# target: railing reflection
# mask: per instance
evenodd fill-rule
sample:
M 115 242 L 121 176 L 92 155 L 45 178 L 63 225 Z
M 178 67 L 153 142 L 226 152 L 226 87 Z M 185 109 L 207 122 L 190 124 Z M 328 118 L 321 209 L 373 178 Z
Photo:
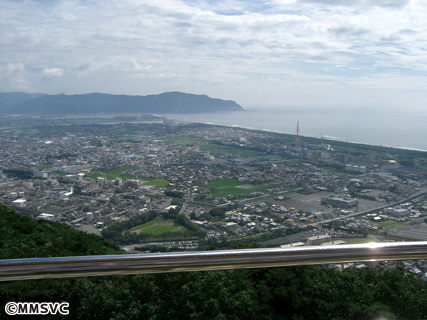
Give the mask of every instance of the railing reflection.
M 48 278 L 60 278 L 94 276 L 139 274 L 219 270 L 246 268 L 281 267 L 286 266 L 343 263 L 362 261 L 371 261 L 427 259 L 427 242 L 404 242 L 402 243 L 377 243 L 354 245 L 322 246 L 263 249 L 254 249 L 192 252 L 96 256 L 89 256 L 0 260 L 0 281 L 37 279 Z

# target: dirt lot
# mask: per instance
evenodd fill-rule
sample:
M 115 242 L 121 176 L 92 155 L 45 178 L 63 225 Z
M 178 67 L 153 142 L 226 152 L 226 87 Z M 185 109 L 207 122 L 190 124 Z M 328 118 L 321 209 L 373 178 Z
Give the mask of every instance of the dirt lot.
M 287 208 L 292 207 L 296 208 L 297 210 L 301 210 L 306 211 L 313 208 L 326 213 L 329 212 L 333 212 L 334 208 L 328 208 L 327 206 L 321 205 L 321 198 L 328 195 L 333 194 L 330 192 L 320 192 L 307 195 L 298 193 L 290 193 L 285 195 L 291 199 L 280 201 L 272 199 L 265 200 L 261 200 L 251 203 L 254 204 L 258 204 L 264 202 L 270 202 L 277 205 L 283 206 Z M 359 199 L 359 211 L 361 211 L 377 207 L 382 205 L 383 203 L 381 202 Z
M 101 236 L 101 232 L 100 234 L 101 229 L 93 227 L 92 225 L 88 225 L 82 224 L 77 230 L 83 231 L 83 232 L 95 234 L 99 236 Z
M 321 192 L 307 195 L 296 193 L 290 193 L 285 195 L 290 198 L 282 201 L 272 199 L 262 200 L 250 203 L 253 204 L 257 204 L 265 202 L 270 202 L 277 205 L 287 207 L 285 208 L 293 207 L 299 210 L 303 210 L 305 211 L 309 209 L 314 208 L 320 211 L 324 212 L 328 212 L 327 209 L 332 210 L 320 204 L 322 195 L 323 196 L 331 194 L 327 192 Z

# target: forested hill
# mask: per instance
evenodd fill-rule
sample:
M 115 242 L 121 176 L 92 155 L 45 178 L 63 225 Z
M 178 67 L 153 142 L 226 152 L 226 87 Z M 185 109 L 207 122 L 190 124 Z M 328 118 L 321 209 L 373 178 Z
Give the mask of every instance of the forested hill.
M 0 93 L 0 112 L 4 113 L 6 110 L 10 110 L 14 106 L 28 100 L 38 98 L 43 96 L 46 94 L 30 94 L 19 92 L 15 92 L 13 93 Z
M 0 282 L 0 319 L 7 318 L 4 307 L 7 302 L 68 302 L 70 314 L 66 316 L 54 315 L 49 318 L 73 319 L 276 319 L 427 319 L 427 284 L 398 268 L 389 270 L 381 269 L 346 269 L 341 272 L 321 266 L 293 267 L 162 274 L 127 276 L 96 277 L 5 282 Z M 2 259 L 47 256 L 119 253 L 117 246 L 104 243 L 101 238 L 76 231 L 64 225 L 43 221 L 33 221 L 0 204 L 0 254 Z M 27 319 L 27 315 L 20 318 Z
M 63 224 L 56 222 L 51 222 L 44 220 L 34 220 L 27 216 L 22 215 L 11 209 L 5 206 L 0 204 L 0 259 L 9 259 L 43 257 L 79 256 L 86 255 L 97 255 L 118 254 L 123 253 L 117 245 L 105 241 L 98 236 L 77 231 Z
M 206 95 L 198 95 L 179 92 L 168 92 L 157 95 L 137 96 L 104 94 L 96 93 L 77 95 L 67 95 L 63 94 L 55 95 L 29 95 L 13 93 L 0 93 L 0 112 L 8 114 L 51 115 L 69 115 L 88 114 L 93 115 L 102 113 L 107 114 L 170 114 L 193 113 L 200 113 L 224 111 L 241 111 L 244 109 L 234 101 L 211 98 Z

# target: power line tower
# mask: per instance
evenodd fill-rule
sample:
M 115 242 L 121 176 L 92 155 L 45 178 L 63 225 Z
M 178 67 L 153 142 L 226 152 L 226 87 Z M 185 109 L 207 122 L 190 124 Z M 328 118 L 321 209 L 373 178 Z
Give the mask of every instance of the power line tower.
M 297 124 L 296 135 L 296 146 L 299 146 L 300 142 L 299 127 L 299 120 L 297 120 Z

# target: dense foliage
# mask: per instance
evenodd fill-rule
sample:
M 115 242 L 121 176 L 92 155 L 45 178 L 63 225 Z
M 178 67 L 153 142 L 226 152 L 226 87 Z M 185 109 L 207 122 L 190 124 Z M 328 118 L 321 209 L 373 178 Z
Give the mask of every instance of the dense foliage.
M 184 195 L 182 192 L 176 191 L 166 191 L 165 194 L 167 196 L 181 199 L 185 196 Z
M 218 217 L 222 219 L 226 218 L 225 217 L 225 214 L 228 210 L 228 208 L 226 207 L 217 207 L 210 209 L 209 214 L 214 217 Z
M 108 254 L 120 253 L 120 249 L 114 244 L 106 242 L 105 240 L 98 236 L 77 231 L 61 223 L 55 223 L 44 220 L 33 220 L 29 217 L 18 214 L 13 210 L 5 206 L 0 204 L 0 259 L 35 257 L 48 257 Z
M 403 269 L 383 270 L 362 269 L 364 270 L 347 269 L 341 272 L 318 266 L 264 269 L 238 270 L 207 272 L 175 273 L 167 274 L 85 278 L 9 282 L 0 284 L 0 299 L 4 305 L 9 301 L 67 301 L 70 305 L 68 319 L 262 319 L 424 319 L 427 315 L 427 305 L 426 284 L 411 276 L 407 276 Z
M 408 274 L 401 268 L 387 269 L 346 269 L 341 272 L 321 266 L 301 266 L 297 267 L 161 274 L 149 275 L 38 280 L 6 282 L 0 283 L 0 318 L 5 318 L 4 305 L 8 302 L 68 302 L 70 313 L 67 317 L 58 315 L 43 318 L 69 319 L 276 319 L 427 319 L 427 284 Z M 45 255 L 68 255 L 75 250 L 75 254 L 90 254 L 117 251 L 116 247 L 104 243 L 97 237 L 78 232 L 68 227 L 45 221 L 34 221 L 0 205 L 1 239 L 0 253 L 2 258 L 29 257 L 37 257 Z M 21 250 L 26 242 L 33 250 Z M 55 251 L 48 243 L 55 243 Z M 29 316 L 14 316 L 19 319 Z
M 4 169 L 3 172 L 9 176 L 18 177 L 16 178 L 23 179 L 30 179 L 33 177 L 33 173 L 31 171 L 15 169 Z

